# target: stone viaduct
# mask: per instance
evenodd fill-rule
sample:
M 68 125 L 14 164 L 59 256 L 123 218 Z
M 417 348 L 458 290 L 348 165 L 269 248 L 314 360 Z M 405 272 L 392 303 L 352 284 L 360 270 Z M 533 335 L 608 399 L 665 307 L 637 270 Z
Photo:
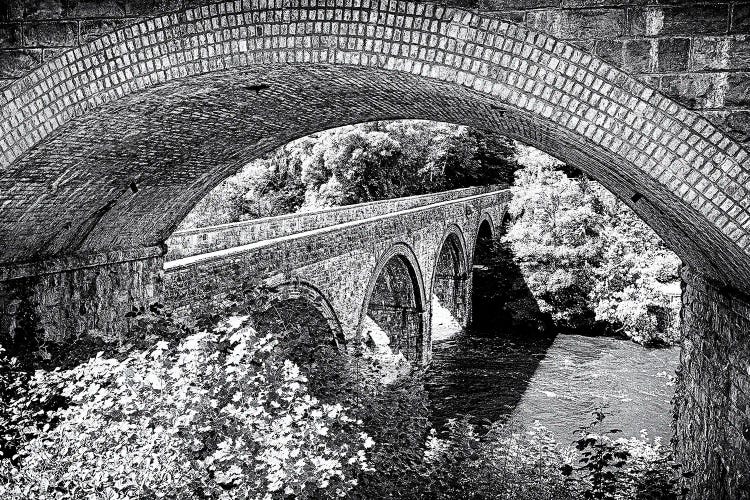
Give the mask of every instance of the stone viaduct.
M 309 301 L 327 322 L 336 338 L 349 341 L 364 328 L 366 315 L 390 336 L 391 346 L 402 352 L 407 359 L 426 362 L 430 357 L 432 295 L 462 324 L 468 322 L 471 311 L 471 282 L 473 264 L 478 263 L 475 248 L 490 241 L 500 227 L 510 198 L 510 190 L 470 189 L 351 206 L 304 214 L 296 214 L 178 232 L 168 239 L 164 278 L 165 303 L 178 314 L 206 304 L 219 304 L 228 297 L 240 295 L 248 288 L 262 281 L 283 300 L 296 297 Z
M 330 127 L 376 119 L 418 118 L 451 122 L 499 132 L 539 148 L 589 173 L 632 207 L 685 262 L 683 301 L 683 354 L 676 410 L 677 451 L 687 468 L 695 472 L 691 485 L 694 498 L 748 498 L 750 490 L 750 167 L 747 139 L 750 3 L 631 0 L 470 0 L 450 6 L 394 0 L 243 0 L 205 4 L 191 0 L 7 0 L 0 7 L 0 180 L 0 299 L 3 329 L 37 328 L 41 320 L 33 311 L 55 309 L 58 331 L 68 324 L 119 325 L 121 309 L 158 299 L 165 241 L 188 211 L 208 191 L 247 162 L 297 137 Z

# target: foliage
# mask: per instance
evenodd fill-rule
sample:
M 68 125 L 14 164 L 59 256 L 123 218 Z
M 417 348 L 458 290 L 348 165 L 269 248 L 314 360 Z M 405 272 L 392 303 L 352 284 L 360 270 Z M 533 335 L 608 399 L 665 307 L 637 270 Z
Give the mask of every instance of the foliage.
M 504 238 L 511 246 L 524 271 L 529 287 L 538 301 L 542 312 L 550 313 L 558 324 L 564 327 L 591 326 L 594 318 L 588 306 L 588 296 L 594 285 L 594 269 L 603 263 L 603 240 L 599 237 L 605 218 L 596 208 L 596 197 L 590 182 L 586 178 L 572 179 L 549 165 L 536 165 L 517 171 L 509 212 L 514 219 Z
M 577 480 L 583 499 L 624 500 L 639 499 L 662 500 L 682 498 L 687 491 L 679 489 L 677 471 L 681 466 L 673 461 L 671 453 L 663 449 L 658 437 L 651 444 L 644 433 L 640 439 L 614 438 L 621 431 L 617 428 L 595 433 L 603 423 L 605 415 L 601 410 L 594 411 L 595 421 L 578 429 L 579 439 L 574 443 L 581 457 L 577 466 L 566 466 L 563 472 L 569 476 L 577 475 Z
M 503 240 L 510 245 L 523 271 L 530 289 L 536 298 L 543 313 L 550 313 L 558 326 L 564 329 L 593 330 L 599 322 L 607 322 L 616 331 L 644 344 L 663 343 L 671 344 L 677 341 L 679 301 L 675 299 L 679 259 L 667 249 L 657 235 L 624 204 L 597 183 L 578 173 L 577 177 L 570 177 L 561 171 L 561 165 L 538 154 L 530 161 L 525 161 L 525 167 L 517 172 L 509 212 L 513 220 Z
M 426 457 L 432 468 L 429 481 L 433 498 L 500 499 L 575 499 L 575 489 L 566 481 L 562 467 L 569 464 L 573 456 L 566 448 L 557 444 L 551 434 L 538 424 L 528 432 L 515 426 L 495 423 L 486 435 L 480 436 L 467 418 L 449 421 L 445 435 L 440 437 L 434 431 L 428 439 Z
M 506 138 L 451 124 L 406 120 L 390 122 L 376 122 L 337 128 L 299 139 L 279 149 L 267 157 L 249 163 L 239 173 L 220 184 L 203 199 L 186 218 L 180 228 L 197 227 L 306 210 L 421 194 L 471 186 L 512 182 L 513 172 L 517 167 L 513 159 L 516 145 Z
M 259 337 L 242 320 L 214 331 L 200 330 L 175 343 L 161 341 L 152 349 L 131 353 L 121 360 L 99 356 L 73 369 L 36 373 L 29 392 L 57 388 L 70 405 L 55 412 L 58 422 L 20 447 L 17 461 L 1 460 L 0 496 L 4 498 L 78 498 L 92 496 L 112 498 L 172 497 L 223 498 L 261 498 L 342 496 L 354 486 L 356 471 L 367 469 L 365 450 L 372 442 L 341 404 L 323 404 L 307 392 L 306 380 L 296 365 L 278 356 L 277 341 L 267 337 Z

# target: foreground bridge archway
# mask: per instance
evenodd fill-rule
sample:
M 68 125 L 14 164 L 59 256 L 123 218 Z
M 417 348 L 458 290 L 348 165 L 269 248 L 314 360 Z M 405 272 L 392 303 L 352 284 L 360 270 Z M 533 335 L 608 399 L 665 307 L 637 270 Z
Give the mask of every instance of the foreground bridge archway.
M 44 295 L 43 306 L 71 310 L 67 294 L 91 282 L 97 311 L 152 300 L 160 283 L 138 278 L 160 266 L 163 242 L 193 205 L 218 183 L 251 160 L 292 139 L 329 127 L 377 119 L 418 118 L 458 123 L 499 132 L 539 148 L 592 175 L 634 209 L 698 274 L 688 274 L 683 320 L 690 335 L 682 360 L 691 382 L 681 405 L 683 439 L 717 434 L 728 452 L 723 455 L 700 444 L 690 445 L 684 456 L 711 456 L 699 475 L 703 484 L 721 483 L 728 495 L 746 490 L 750 439 L 747 389 L 750 319 L 747 296 L 725 287 L 750 294 L 750 174 L 747 151 L 704 119 L 601 60 L 551 36 L 480 14 L 422 3 L 369 0 L 341 0 L 328 5 L 253 0 L 221 3 L 171 14 L 126 27 L 63 54 L 4 89 L 0 101 L 0 296 L 4 315 L 13 316 L 24 294 Z M 120 265 L 123 274 L 97 272 L 97 265 Z M 719 430 L 714 419 L 721 413 L 732 426 Z M 37 279 L 33 287 L 14 285 L 25 277 Z M 62 300 L 42 293 L 61 289 Z M 727 358 L 704 364 L 715 352 Z M 97 332 L 102 326 L 93 320 L 89 327 Z M 127 288 L 140 290 L 137 294 L 119 293 Z
M 461 10 L 416 3 L 343 0 L 334 7 L 318 7 L 301 3 L 227 2 L 167 15 L 128 27 L 69 52 L 9 86 L 0 101 L 0 160 L 3 210 L 0 237 L 8 242 L 1 261 L 15 263 L 74 252 L 93 252 L 158 245 L 202 196 L 243 164 L 292 139 L 327 127 L 384 118 L 426 118 L 487 128 L 520 139 L 590 173 L 634 208 L 686 262 L 736 287 L 750 292 L 750 225 L 747 152 L 704 119 L 607 64 L 563 42 L 512 23 Z

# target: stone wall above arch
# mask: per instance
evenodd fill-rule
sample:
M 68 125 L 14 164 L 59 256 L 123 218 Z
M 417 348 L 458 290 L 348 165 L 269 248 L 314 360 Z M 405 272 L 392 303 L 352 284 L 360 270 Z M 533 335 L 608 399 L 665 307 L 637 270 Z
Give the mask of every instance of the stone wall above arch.
M 747 151 L 704 119 L 601 60 L 559 39 L 486 15 L 422 3 L 343 0 L 330 9 L 296 2 L 228 2 L 174 13 L 130 26 L 67 52 L 7 87 L 0 99 L 0 180 L 1 194 L 0 237 L 9 242 L 0 256 L 1 263 L 16 263 L 72 253 L 90 253 L 155 245 L 165 240 L 182 217 L 210 188 L 252 159 L 292 139 L 328 127 L 375 119 L 418 118 L 455 122 L 498 131 L 538 147 L 588 172 L 630 204 L 686 261 L 738 288 L 750 287 L 750 174 Z

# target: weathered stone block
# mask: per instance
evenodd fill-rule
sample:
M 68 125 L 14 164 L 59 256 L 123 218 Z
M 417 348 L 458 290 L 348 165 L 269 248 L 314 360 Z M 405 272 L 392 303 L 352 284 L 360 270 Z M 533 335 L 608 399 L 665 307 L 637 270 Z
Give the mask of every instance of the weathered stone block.
M 667 38 L 658 40 L 658 53 L 657 68 L 659 72 L 674 72 L 687 70 L 690 52 L 690 39 L 686 38 Z
M 731 33 L 747 34 L 750 33 L 750 4 L 744 2 L 732 6 L 731 21 Z
M 154 12 L 166 12 L 176 10 L 182 7 L 182 0 L 125 0 L 125 13 L 130 16 L 140 16 L 152 14 Z
M 6 21 L 19 20 L 23 18 L 23 0 L 5 0 L 2 2 L 0 2 L 0 21 Z
M 652 41 L 643 39 L 637 40 L 628 40 L 625 42 L 623 59 L 623 69 L 630 72 L 639 73 L 654 71 L 655 65 L 652 55 Z
M 713 108 L 723 105 L 723 99 L 725 90 L 724 79 L 721 75 L 698 73 L 688 73 L 690 74 L 670 75 L 666 75 L 661 78 L 660 90 L 677 101 L 692 109 Z
M 693 41 L 690 65 L 690 69 L 694 71 L 715 70 L 722 70 L 728 67 L 729 58 L 728 54 L 731 41 L 727 38 L 709 37 L 695 37 Z
M 24 49 L 22 50 L 16 49 L 14 50 L 0 50 L 0 78 L 18 78 L 26 74 L 42 62 L 42 54 L 41 50 L 35 49 Z
M 0 48 L 5 49 L 21 47 L 22 42 L 21 23 L 2 23 L 0 26 Z
M 561 38 L 566 39 L 614 38 L 623 35 L 626 31 L 626 21 L 624 9 L 584 9 L 580 10 L 561 10 L 558 33 Z
M 65 17 L 74 18 L 97 18 L 120 17 L 125 15 L 125 0 L 67 0 L 64 12 Z
M 594 50 L 595 54 L 607 62 L 616 66 L 622 66 L 623 62 L 623 42 L 620 40 L 600 40 L 595 43 Z
M 661 6 L 632 8 L 628 10 L 631 23 L 631 34 L 636 35 L 656 36 L 675 35 L 688 35 L 692 36 L 705 35 L 719 35 L 728 33 L 729 23 L 729 13 L 728 4 L 722 3 L 711 5 L 699 4 L 684 6 Z
M 59 18 L 63 15 L 65 0 L 21 0 L 23 7 L 23 17 L 26 19 L 55 19 Z
M 726 58 L 726 68 L 733 70 L 746 70 L 750 69 L 750 37 L 738 37 L 727 41 Z
M 727 88 L 725 98 L 725 105 L 731 107 L 741 107 L 750 106 L 750 75 L 746 73 L 730 73 L 727 77 Z
M 41 47 L 75 46 L 78 42 L 78 22 L 60 21 L 58 22 L 37 22 L 24 24 L 24 42 L 26 46 Z

